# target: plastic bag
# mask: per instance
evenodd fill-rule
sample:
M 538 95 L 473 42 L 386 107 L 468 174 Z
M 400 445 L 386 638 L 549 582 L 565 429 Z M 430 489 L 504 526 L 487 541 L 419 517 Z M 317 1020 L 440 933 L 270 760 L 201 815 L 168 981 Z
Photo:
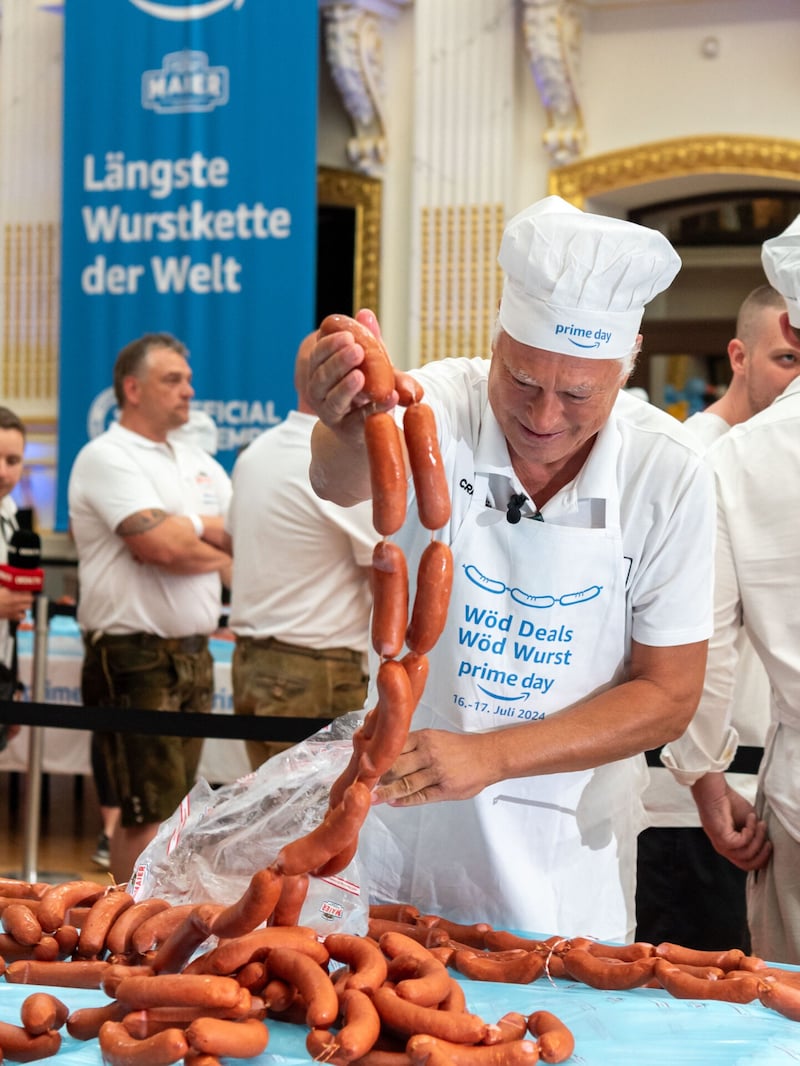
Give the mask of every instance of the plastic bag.
M 158 896 L 174 905 L 198 902 L 232 903 L 241 897 L 255 871 L 272 864 L 282 846 L 308 833 L 320 823 L 327 811 L 330 787 L 349 762 L 352 752 L 352 735 L 364 717 L 361 710 L 341 716 L 308 739 L 272 757 L 256 771 L 215 791 L 202 777 L 138 857 L 128 889 L 137 900 Z M 342 872 L 331 878 L 310 878 L 309 889 L 299 922 L 321 933 L 344 932 L 363 935 L 367 933 L 369 892 L 356 857 Z

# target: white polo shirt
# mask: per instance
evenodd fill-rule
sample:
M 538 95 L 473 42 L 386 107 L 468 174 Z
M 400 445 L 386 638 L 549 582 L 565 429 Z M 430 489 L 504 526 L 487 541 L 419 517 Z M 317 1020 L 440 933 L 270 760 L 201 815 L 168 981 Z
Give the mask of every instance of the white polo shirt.
M 310 485 L 311 434 L 316 417 L 293 410 L 281 424 L 262 433 L 237 459 L 233 473 L 233 496 L 227 524 L 233 539 L 233 577 L 229 625 L 235 634 L 259 638 L 272 637 L 308 649 L 344 648 L 367 652 L 371 603 L 369 576 L 374 545 L 380 539 L 372 524 L 372 507 L 369 501 L 348 509 L 318 498 Z
M 221 608 L 221 582 L 217 572 L 185 576 L 137 562 L 116 530 L 122 520 L 139 511 L 156 508 L 171 514 L 225 515 L 231 495 L 230 479 L 219 463 L 198 447 L 177 442 L 156 443 L 115 423 L 103 434 L 85 445 L 77 456 L 70 475 L 68 493 L 71 531 L 77 548 L 79 590 L 78 623 L 83 630 L 101 630 L 114 634 L 142 631 L 165 637 L 210 634 L 217 627 Z
M 719 507 L 716 561 L 715 632 L 710 646 L 706 682 L 700 707 L 685 735 L 664 749 L 664 761 L 675 768 L 677 779 L 689 784 L 708 771 L 726 770 L 736 750 L 737 737 L 730 720 L 736 661 L 735 637 L 741 622 L 766 669 L 771 683 L 771 724 L 760 774 L 760 787 L 787 831 L 800 841 L 800 794 L 796 782 L 800 753 L 800 613 L 797 608 L 797 576 L 800 572 L 800 544 L 797 501 L 800 487 L 800 378 L 796 378 L 768 408 L 730 430 L 707 454 L 716 474 Z

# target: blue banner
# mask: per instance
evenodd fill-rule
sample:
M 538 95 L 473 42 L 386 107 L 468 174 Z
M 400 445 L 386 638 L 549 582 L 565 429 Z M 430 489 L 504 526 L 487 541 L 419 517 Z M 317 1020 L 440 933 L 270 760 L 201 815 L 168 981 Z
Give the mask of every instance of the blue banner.
M 229 470 L 240 448 L 294 407 L 293 366 L 299 339 L 314 327 L 318 0 L 72 0 L 66 5 L 59 445 L 56 529 L 67 528 L 66 488 L 73 460 L 83 443 L 106 427 L 115 414 L 111 379 L 115 355 L 129 341 L 150 331 L 170 331 L 189 346 L 196 406 L 212 416 L 218 427 L 218 458 Z

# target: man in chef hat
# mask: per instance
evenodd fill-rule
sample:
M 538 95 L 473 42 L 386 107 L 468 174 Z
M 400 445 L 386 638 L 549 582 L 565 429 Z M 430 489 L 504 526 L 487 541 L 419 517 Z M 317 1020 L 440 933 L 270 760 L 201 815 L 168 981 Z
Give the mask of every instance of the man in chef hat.
M 580 211 L 558 197 L 548 197 L 514 216 L 504 232 L 499 258 L 506 275 L 491 358 L 447 359 L 414 371 L 435 414 L 452 503 L 451 520 L 435 536 L 452 546 L 455 578 L 444 632 L 429 656 L 430 674 L 402 754 L 378 786 L 358 847 L 376 898 L 404 900 L 459 921 L 613 940 L 630 939 L 633 933 L 636 836 L 644 824 L 640 796 L 647 777 L 642 752 L 681 735 L 701 692 L 711 619 L 713 488 L 704 462 L 676 419 L 623 391 L 639 348 L 643 307 L 672 282 L 681 262 L 663 234 L 628 222 Z M 312 398 L 320 420 L 313 439 L 312 479 L 319 492 L 343 504 L 370 495 L 363 439 L 362 349 L 346 331 L 320 339 L 312 357 Z M 407 520 L 396 536 L 412 572 L 431 535 L 417 520 L 412 490 Z M 362 311 L 360 321 L 378 333 L 374 315 Z
M 800 558 L 797 515 L 800 498 L 800 377 L 796 377 L 768 408 L 730 430 L 709 452 L 716 482 L 718 513 L 715 589 L 714 636 L 709 652 L 707 678 L 698 712 L 685 737 L 665 749 L 664 762 L 671 760 L 676 778 L 691 786 L 702 822 L 716 850 L 749 873 L 747 885 L 747 911 L 753 952 L 765 959 L 800 965 L 800 793 L 796 785 L 800 756 L 800 618 L 797 610 Z M 730 725 L 736 657 L 735 636 L 741 622 L 766 669 L 770 683 L 770 727 L 760 768 L 755 806 L 730 787 L 724 772 L 736 754 L 738 737 Z M 762 262 L 768 280 L 786 299 L 788 314 L 781 315 L 784 334 L 795 346 L 800 335 L 800 216 L 781 234 L 762 244 Z

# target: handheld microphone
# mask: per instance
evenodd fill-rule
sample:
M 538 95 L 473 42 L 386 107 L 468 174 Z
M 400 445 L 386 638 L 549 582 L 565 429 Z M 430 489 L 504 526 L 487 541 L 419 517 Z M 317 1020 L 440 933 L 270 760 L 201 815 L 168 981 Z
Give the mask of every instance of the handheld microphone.
M 41 554 L 41 541 L 38 534 L 30 530 L 15 529 L 8 546 L 8 562 L 0 565 L 0 586 L 12 591 L 29 592 L 35 594 L 41 592 L 44 584 L 44 571 L 40 568 Z
M 525 494 L 512 494 L 507 505 L 507 521 L 511 524 L 517 524 L 521 518 L 521 509 L 528 498 Z

